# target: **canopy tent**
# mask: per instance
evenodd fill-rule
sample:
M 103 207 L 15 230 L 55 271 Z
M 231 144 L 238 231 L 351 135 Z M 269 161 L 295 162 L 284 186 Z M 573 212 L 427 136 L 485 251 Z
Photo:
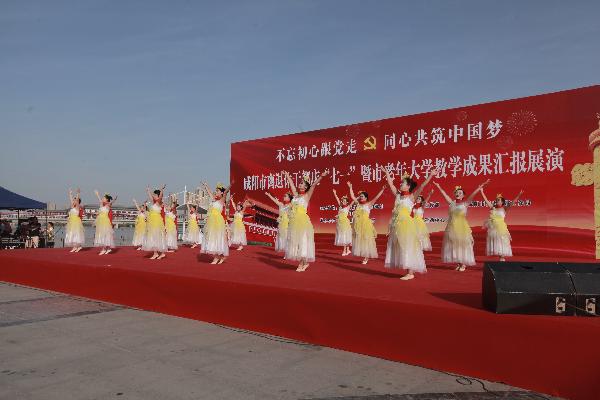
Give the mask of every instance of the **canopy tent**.
M 31 199 L 13 192 L 1 186 L 0 187 L 0 209 L 11 210 L 39 209 L 46 209 L 46 203 Z

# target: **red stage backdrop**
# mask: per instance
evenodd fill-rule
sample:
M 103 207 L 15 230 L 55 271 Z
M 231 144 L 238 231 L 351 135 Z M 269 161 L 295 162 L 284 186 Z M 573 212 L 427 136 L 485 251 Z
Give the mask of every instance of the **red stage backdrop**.
M 239 200 L 242 195 L 266 205 L 271 203 L 263 192 L 268 191 L 280 198 L 289 189 L 280 171 L 287 169 L 297 181 L 306 172 L 313 178 L 327 168 L 331 173 L 316 189 L 308 211 L 317 232 L 330 233 L 335 229 L 336 204 L 332 192 L 334 187 L 340 196 L 348 193 L 346 182 L 352 181 L 355 191 L 365 190 L 373 197 L 386 181 L 378 169 L 381 165 L 393 172 L 397 179 L 404 173 L 411 174 L 420 184 L 434 167 L 442 168 L 436 180 L 450 195 L 456 185 L 461 185 L 468 195 L 482 180 L 491 179 L 485 193 L 491 201 L 500 192 L 510 201 L 522 188 L 525 192 L 520 201 L 507 214 L 508 227 L 531 230 L 531 246 L 538 247 L 541 256 L 547 249 L 592 258 L 596 253 L 594 213 L 594 177 L 600 181 L 600 148 L 595 169 L 589 134 L 599 128 L 597 113 L 600 109 L 600 85 L 585 88 L 510 100 L 287 135 L 235 143 L 231 144 L 231 179 L 235 180 L 232 191 Z M 430 231 L 435 232 L 444 230 L 448 208 L 440 193 L 435 190 L 425 211 Z M 380 234 L 386 234 L 394 200 L 389 189 L 370 213 Z M 467 215 L 472 226 L 482 226 L 489 212 L 478 195 Z M 435 186 L 431 185 L 423 194 L 429 193 Z M 575 240 L 566 240 L 565 235 Z

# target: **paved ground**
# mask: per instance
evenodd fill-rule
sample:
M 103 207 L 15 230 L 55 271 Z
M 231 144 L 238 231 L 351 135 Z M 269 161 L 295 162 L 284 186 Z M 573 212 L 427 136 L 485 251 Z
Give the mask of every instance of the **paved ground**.
M 437 399 L 538 399 L 547 397 L 522 391 L 500 384 L 460 377 L 408 365 L 321 347 L 256 333 L 237 330 L 206 323 L 153 313 L 17 286 L 0 282 L 0 399 L 20 400 L 35 399 L 51 400 L 84 399 L 294 399 L 380 400 Z

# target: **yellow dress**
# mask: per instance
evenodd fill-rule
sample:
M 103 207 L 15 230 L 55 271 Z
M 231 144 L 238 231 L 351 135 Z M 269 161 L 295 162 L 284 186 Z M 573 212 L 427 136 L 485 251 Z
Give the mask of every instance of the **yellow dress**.
M 215 200 L 210 205 L 207 211 L 207 217 L 204 229 L 204 235 L 201 249 L 201 253 L 216 255 L 221 255 L 225 256 L 229 255 L 229 244 L 227 236 L 227 226 L 221 213 L 223 209 L 223 203 L 219 200 Z
M 289 222 L 289 216 L 290 204 L 279 207 L 279 216 L 277 220 L 278 224 L 278 229 L 276 238 L 275 243 L 275 250 L 279 252 L 285 252 L 286 250 Z
M 429 232 L 426 223 L 424 219 L 424 210 L 422 206 L 417 208 L 413 208 L 413 215 L 414 215 L 413 219 L 415 223 L 417 234 L 420 240 L 422 249 L 424 251 L 431 251 L 432 249 Z
M 176 218 L 174 212 L 168 211 L 165 215 L 166 240 L 168 250 L 175 250 L 178 248 L 177 237 L 177 228 L 176 224 L 175 219 Z
M 504 207 L 497 208 L 493 207 L 490 211 L 489 217 L 484 226 L 487 230 L 486 253 L 489 256 L 495 256 L 508 257 L 513 256 L 511 244 L 511 236 L 505 221 L 506 211 Z
M 197 214 L 192 212 L 188 217 L 185 235 L 183 239 L 184 242 L 190 244 L 202 244 L 202 232 L 198 224 L 197 218 Z
M 94 242 L 94 246 L 99 247 L 114 247 L 114 232 L 112 224 L 109 217 L 110 208 L 107 206 L 101 206 L 98 211 L 95 223 L 96 227 Z
M 298 196 L 293 199 L 289 216 L 288 237 L 286 249 L 286 259 L 291 260 L 304 260 L 311 262 L 315 261 L 315 252 L 314 231 L 313 226 L 307 213 L 308 203 L 304 196 Z
M 412 272 L 426 273 L 426 266 L 420 239 L 415 221 L 411 216 L 411 212 L 414 206 L 414 202 L 412 196 L 404 196 L 397 194 L 391 222 L 386 252 L 385 267 L 406 269 Z
M 366 204 L 357 206 L 354 212 L 353 219 L 353 229 L 352 252 L 354 256 L 365 258 L 378 258 L 376 243 L 377 232 L 370 218 L 370 206 Z
M 347 207 L 340 208 L 338 212 L 336 224 L 336 232 L 334 245 L 342 247 L 350 246 L 352 243 L 352 226 L 350 221 L 348 217 L 350 206 L 345 206 Z
M 247 245 L 246 232 L 245 226 L 243 222 L 243 213 L 239 212 L 235 212 L 233 221 L 230 226 L 231 232 L 231 241 L 230 239 L 231 244 L 239 246 L 243 245 Z
M 143 245 L 146 228 L 146 221 L 144 212 L 139 212 L 136 218 L 135 222 L 135 226 L 133 238 L 132 243 L 133 246 L 141 246 Z
M 85 241 L 84 227 L 81 219 L 79 215 L 79 209 L 74 207 L 69 210 L 65 236 L 64 243 L 65 247 L 75 247 L 82 246 Z
M 454 201 L 450 203 L 450 210 L 448 222 L 444 234 L 442 249 L 442 261 L 446 263 L 455 263 L 467 265 L 475 265 L 474 251 L 473 248 L 474 242 L 471 229 L 466 218 L 467 210 L 467 206 L 464 202 L 458 204 Z
M 146 227 L 142 249 L 148 251 L 152 251 L 163 252 L 167 250 L 165 230 L 165 226 L 162 215 L 162 206 L 158 204 L 154 203 L 149 209 L 147 214 Z

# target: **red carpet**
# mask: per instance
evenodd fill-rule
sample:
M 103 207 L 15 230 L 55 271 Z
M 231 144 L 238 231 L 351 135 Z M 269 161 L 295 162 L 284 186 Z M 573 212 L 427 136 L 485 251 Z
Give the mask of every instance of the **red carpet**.
M 318 241 L 318 260 L 304 273 L 297 273 L 294 266 L 275 256 L 271 248 L 249 247 L 240 253 L 235 251 L 225 264 L 218 266 L 208 265 L 209 258 L 198 255 L 197 249 L 183 248 L 159 262 L 149 260 L 146 254 L 129 248 L 119 248 L 114 254 L 100 257 L 91 248 L 74 255 L 63 249 L 0 251 L 0 280 L 53 290 L 169 314 L 279 335 L 322 345 L 441 370 L 478 377 L 567 398 L 594 399 L 600 391 L 600 350 L 596 344 L 600 331 L 600 318 L 498 315 L 482 310 L 480 294 L 482 269 L 480 265 L 462 274 L 440 264 L 438 253 L 427 255 L 429 273 L 408 282 L 397 280 L 401 273 L 385 270 L 381 259 L 364 266 L 352 257 L 342 258 L 331 245 L 331 237 L 321 237 Z M 574 249 L 581 261 L 593 261 L 586 249 Z M 517 249 L 517 254 L 527 254 L 527 248 Z M 556 255 L 548 254 L 548 260 L 555 260 Z M 435 247 L 440 238 L 434 238 Z

